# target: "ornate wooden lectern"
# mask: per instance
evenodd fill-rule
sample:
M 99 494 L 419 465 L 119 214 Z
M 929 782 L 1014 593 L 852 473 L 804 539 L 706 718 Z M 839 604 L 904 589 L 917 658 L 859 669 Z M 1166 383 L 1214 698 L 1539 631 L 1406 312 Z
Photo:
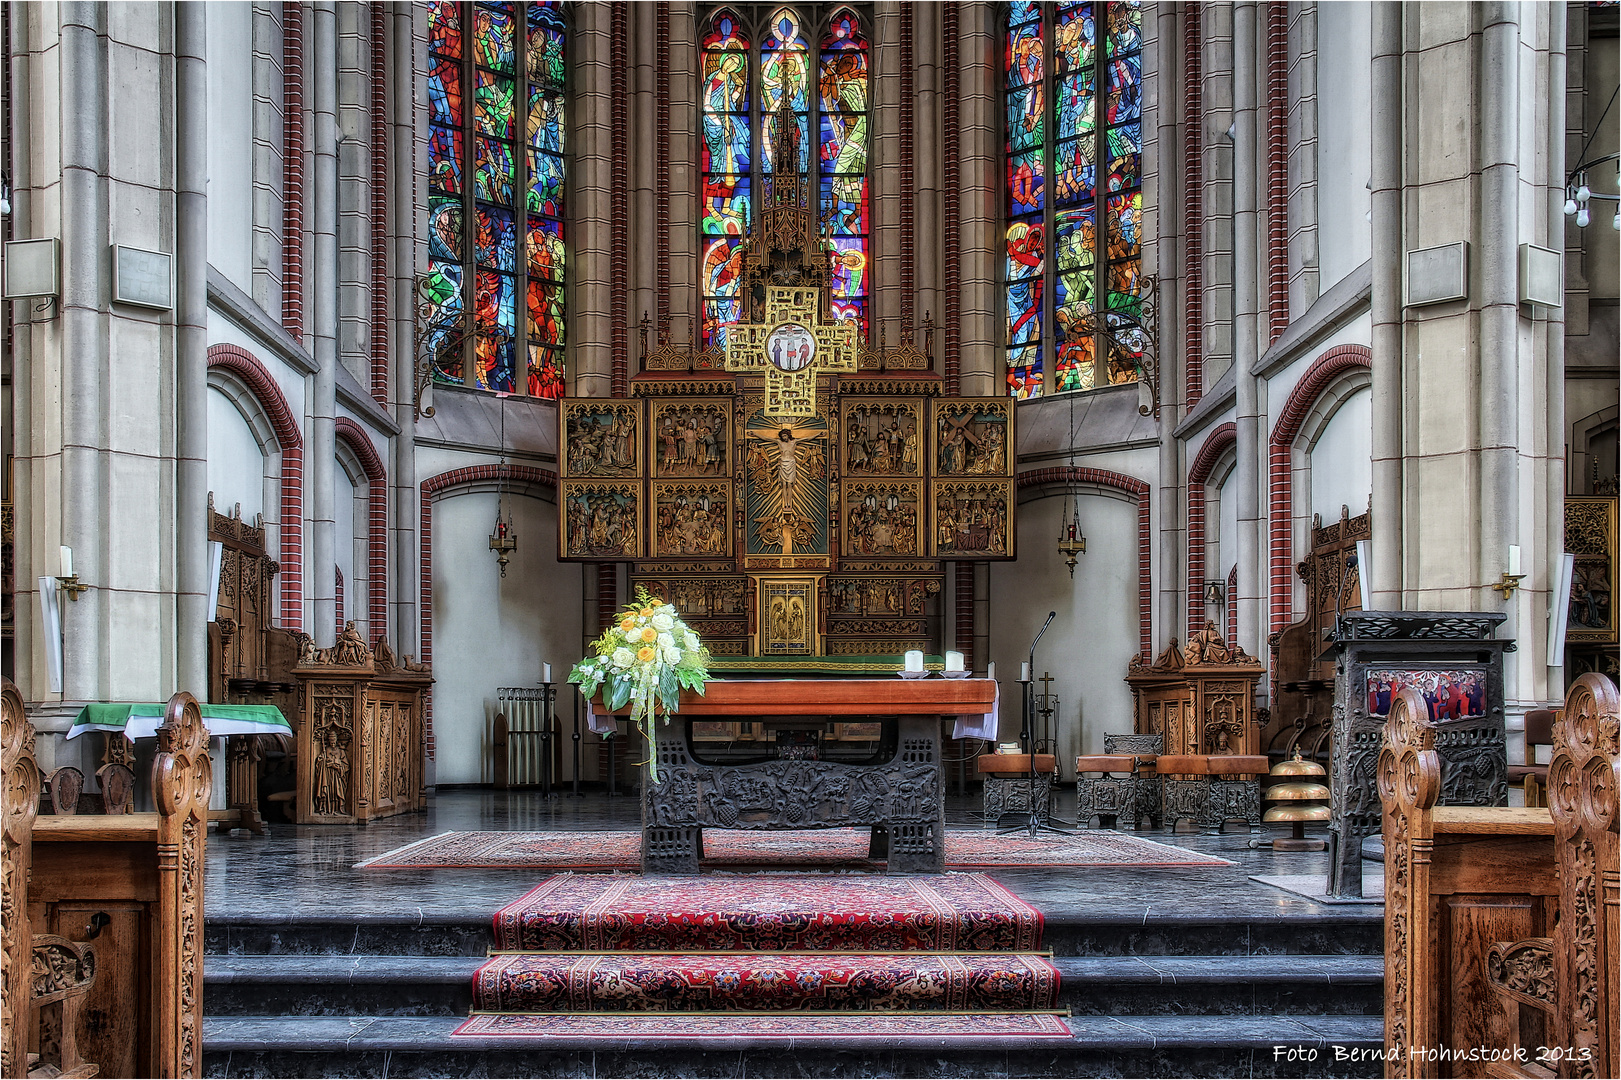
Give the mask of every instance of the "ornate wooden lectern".
M 984 715 L 995 708 L 996 686 L 990 679 L 928 679 L 718 681 L 709 683 L 705 695 L 683 694 L 680 714 L 657 722 L 654 743 L 659 779 L 643 784 L 643 872 L 697 874 L 705 828 L 794 829 L 871 826 L 873 858 L 887 858 L 890 873 L 939 873 L 943 871 L 944 795 L 941 716 Z M 591 706 L 599 715 L 605 712 L 598 699 Z

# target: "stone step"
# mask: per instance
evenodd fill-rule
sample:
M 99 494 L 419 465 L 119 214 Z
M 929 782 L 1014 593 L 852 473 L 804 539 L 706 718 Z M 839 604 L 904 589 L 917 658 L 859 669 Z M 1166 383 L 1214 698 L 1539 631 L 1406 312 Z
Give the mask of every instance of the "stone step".
M 1383 961 L 1379 956 L 1267 955 L 1235 956 L 1053 957 L 1060 976 L 1058 1006 L 1081 1016 L 1103 1016 L 1124 1012 L 1139 1015 L 1228 1015 L 1282 1013 L 1304 1016 L 1381 1014 Z M 210 1017 L 255 1016 L 335 1016 L 364 1015 L 465 1017 L 473 1007 L 473 977 L 486 960 L 483 956 L 279 955 L 210 955 L 205 958 L 206 1009 Z
M 993 1075 L 1050 1076 L 1122 1075 L 1277 1076 L 1381 1076 L 1384 1065 L 1372 1055 L 1383 1047 L 1383 1021 L 1377 1016 L 1086 1016 L 1070 1018 L 1073 1039 L 1036 1041 L 980 1036 L 917 1041 L 880 1036 L 842 1036 L 836 1039 L 711 1037 L 698 1044 L 690 1040 L 450 1038 L 462 1017 L 355 1016 L 340 1018 L 274 1017 L 209 1017 L 204 1022 L 204 1072 L 217 1077 L 520 1075 L 645 1075 L 654 1060 L 661 1075 L 746 1076 L 803 1076 L 807 1053 L 816 1053 L 825 1074 L 934 1076 Z

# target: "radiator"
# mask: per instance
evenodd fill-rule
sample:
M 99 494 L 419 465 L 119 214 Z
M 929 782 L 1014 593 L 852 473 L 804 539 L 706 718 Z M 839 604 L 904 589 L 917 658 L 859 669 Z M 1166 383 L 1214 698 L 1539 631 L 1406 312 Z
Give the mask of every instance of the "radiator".
M 501 688 L 497 689 L 495 727 L 492 751 L 495 786 L 499 789 L 518 787 L 542 787 L 550 795 L 555 779 L 553 760 L 554 715 L 552 706 L 556 689 L 549 686 L 528 688 Z

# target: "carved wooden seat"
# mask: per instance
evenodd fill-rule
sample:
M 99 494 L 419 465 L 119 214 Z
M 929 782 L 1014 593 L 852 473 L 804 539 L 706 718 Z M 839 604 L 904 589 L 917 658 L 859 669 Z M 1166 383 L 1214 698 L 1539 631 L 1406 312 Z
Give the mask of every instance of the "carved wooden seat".
M 1526 806 L 1547 806 L 1546 790 L 1550 765 L 1536 762 L 1536 747 L 1552 747 L 1554 742 L 1554 726 L 1558 715 L 1555 710 L 1539 709 L 1524 713 L 1524 738 L 1526 762 L 1522 764 L 1510 764 L 1506 767 L 1509 786 L 1519 785 L 1523 787 Z
M 1228 820 L 1243 820 L 1253 829 L 1260 824 L 1260 785 L 1257 777 L 1267 772 L 1270 763 L 1265 755 L 1230 755 L 1162 755 L 1153 762 L 1163 787 L 1162 812 L 1166 828 L 1173 828 L 1178 820 L 1190 819 L 1202 830 L 1224 830 Z
M 1621 962 L 1617 938 L 1617 747 L 1621 700 L 1607 678 L 1590 673 L 1576 680 L 1554 732 L 1554 754 L 1549 769 L 1550 808 L 1439 807 L 1443 762 L 1422 696 L 1405 687 L 1393 703 L 1378 764 L 1378 785 L 1385 812 L 1386 902 L 1386 1076 L 1419 1077 L 1464 1075 L 1610 1077 L 1618 1075 L 1616 1008 L 1621 999 Z M 1464 1059 L 1437 1058 L 1438 1051 L 1491 1055 L 1483 1073 Z
M 1087 827 L 1095 816 L 1101 828 L 1117 828 L 1121 817 L 1130 818 L 1134 828 L 1138 826 L 1140 814 L 1140 802 L 1138 794 L 1137 760 L 1132 754 L 1079 755 L 1075 763 L 1077 794 L 1076 822 L 1080 827 Z
M 1137 804 L 1134 827 L 1141 828 L 1142 818 L 1148 818 L 1151 827 L 1157 828 L 1161 825 L 1163 796 L 1161 780 L 1155 768 L 1155 762 L 1159 754 L 1164 753 L 1164 735 L 1156 733 L 1111 734 L 1104 733 L 1104 752 L 1109 755 L 1128 754 L 1134 756 Z
M 976 758 L 976 770 L 983 778 L 983 815 L 986 825 L 993 825 L 1005 814 L 1034 812 L 1044 818 L 1049 815 L 1054 776 L 1057 771 L 1056 755 L 1035 754 L 1035 779 L 1030 778 L 1030 756 L 1021 754 L 985 754 Z
M 77 1043 L 80 1014 L 96 976 L 94 948 L 87 943 L 75 942 L 56 935 L 38 934 L 33 937 L 32 949 L 31 990 L 32 1027 L 37 1033 L 37 1052 L 30 1053 L 29 1078 L 88 1078 L 98 1075 L 99 1065 L 83 1061 Z

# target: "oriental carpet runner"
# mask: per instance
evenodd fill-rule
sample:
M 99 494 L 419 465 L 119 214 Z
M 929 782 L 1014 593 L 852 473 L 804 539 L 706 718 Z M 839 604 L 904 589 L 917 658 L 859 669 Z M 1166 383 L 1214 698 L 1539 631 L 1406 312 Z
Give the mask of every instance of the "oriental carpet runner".
M 563 870 L 637 870 L 640 858 L 640 832 L 559 832 L 448 832 L 395 849 L 359 864 L 360 868 L 501 868 Z M 1123 867 L 1211 867 L 1231 865 L 1228 860 L 1126 834 L 1097 830 L 1034 840 L 1018 835 L 997 836 L 987 830 L 953 829 L 945 832 L 946 866 L 951 870 L 1044 867 L 1114 866 Z M 868 859 L 869 831 L 862 828 L 784 831 L 705 830 L 703 868 L 713 870 L 879 871 L 884 863 Z
M 548 879 L 495 915 L 493 955 L 473 977 L 474 1014 L 455 1031 L 461 1037 L 573 1040 L 670 1039 L 813 1039 L 1070 1038 L 1069 1029 L 1056 1014 L 1059 972 L 1039 948 L 1043 925 L 1040 912 L 985 875 L 689 877 L 559 874 Z

